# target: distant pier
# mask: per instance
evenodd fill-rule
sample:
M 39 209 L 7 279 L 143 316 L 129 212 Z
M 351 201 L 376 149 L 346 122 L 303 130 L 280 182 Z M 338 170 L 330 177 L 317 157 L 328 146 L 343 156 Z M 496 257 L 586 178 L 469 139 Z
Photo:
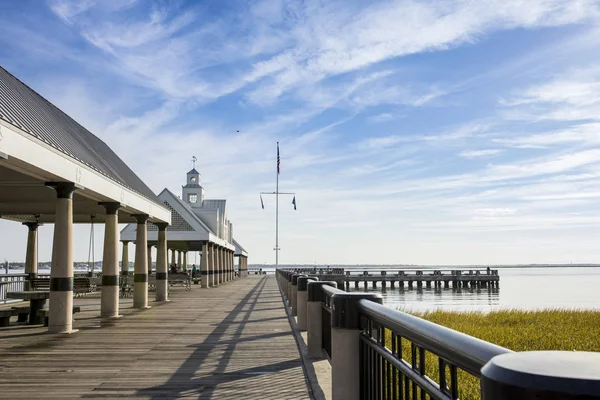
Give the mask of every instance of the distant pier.
M 451 289 L 455 290 L 485 288 L 492 289 L 499 288 L 500 277 L 497 269 L 439 270 L 432 269 L 422 270 L 388 270 L 380 271 L 366 270 L 358 273 L 340 268 L 328 269 L 316 268 L 301 269 L 301 273 L 316 276 L 321 280 L 335 281 L 340 288 L 344 287 L 348 291 L 353 286 L 356 290 L 361 288 L 368 289 L 410 289 Z

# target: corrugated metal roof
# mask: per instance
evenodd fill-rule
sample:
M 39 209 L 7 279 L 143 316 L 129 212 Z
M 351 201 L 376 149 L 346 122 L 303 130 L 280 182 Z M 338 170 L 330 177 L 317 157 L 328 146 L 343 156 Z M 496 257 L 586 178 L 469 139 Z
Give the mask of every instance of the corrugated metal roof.
M 226 202 L 226 200 L 221 200 L 205 199 L 202 204 L 202 208 L 207 209 L 218 209 L 222 212 L 221 213 L 225 212 Z
M 247 253 L 245 249 L 235 240 L 235 238 L 234 237 L 233 242 L 234 246 L 238 248 L 236 248 L 236 253 L 239 252 L 245 252 Z
M 38 139 L 66 155 L 82 163 L 126 187 L 161 205 L 162 203 L 147 185 L 101 140 L 70 117 L 0 66 L 0 118 Z

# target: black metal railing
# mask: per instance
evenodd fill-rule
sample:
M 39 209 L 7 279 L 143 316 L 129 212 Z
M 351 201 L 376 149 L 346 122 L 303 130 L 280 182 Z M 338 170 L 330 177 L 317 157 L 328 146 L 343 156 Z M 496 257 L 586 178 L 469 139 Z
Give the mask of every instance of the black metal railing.
M 10 274 L 8 275 L 0 275 L 0 302 L 6 302 L 7 300 L 6 294 L 9 292 L 18 291 L 23 291 L 25 288 L 25 282 L 28 275 L 26 274 Z
M 461 383 L 479 386 L 481 368 L 494 356 L 509 352 L 509 350 L 399 311 L 393 310 L 367 300 L 361 300 L 358 304 L 361 319 L 360 360 L 361 399 L 459 399 Z

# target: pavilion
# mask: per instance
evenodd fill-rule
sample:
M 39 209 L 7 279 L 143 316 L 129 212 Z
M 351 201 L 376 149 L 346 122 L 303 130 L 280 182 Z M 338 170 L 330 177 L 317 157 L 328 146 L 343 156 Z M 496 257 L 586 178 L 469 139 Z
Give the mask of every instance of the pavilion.
M 171 254 L 171 264 L 184 270 L 188 269 L 188 252 L 201 252 L 200 272 L 202 288 L 207 288 L 225 283 L 235 279 L 234 264 L 234 257 L 239 256 L 239 277 L 247 276 L 247 261 L 248 254 L 233 238 L 233 224 L 227 217 L 226 200 L 216 200 L 204 198 L 204 189 L 200 184 L 200 173 L 194 168 L 186 174 L 186 183 L 182 188 L 182 194 L 181 199 L 166 188 L 158 195 L 158 199 L 171 211 L 171 218 L 172 224 L 168 228 L 168 236 L 167 247 Z M 136 224 L 129 224 L 121 232 L 121 240 L 123 244 L 123 274 L 128 274 L 128 243 L 136 238 Z M 157 229 L 148 228 L 148 250 L 147 254 L 151 255 L 150 248 L 157 245 L 159 238 Z
M 73 276 L 73 223 L 104 222 L 105 230 L 102 275 L 101 316 L 110 318 L 119 317 L 118 223 L 136 223 L 136 239 L 134 307 L 143 308 L 148 306 L 147 261 L 147 227 L 151 230 L 158 248 L 157 270 L 166 273 L 166 228 L 171 222 L 171 211 L 125 163 L 100 139 L 0 66 L 0 216 L 5 219 L 23 223 L 29 229 L 25 272 L 33 279 L 37 273 L 37 227 L 43 223 L 54 223 L 54 229 L 49 298 L 49 332 L 72 333 Z M 166 300 L 167 282 L 157 280 L 157 300 Z

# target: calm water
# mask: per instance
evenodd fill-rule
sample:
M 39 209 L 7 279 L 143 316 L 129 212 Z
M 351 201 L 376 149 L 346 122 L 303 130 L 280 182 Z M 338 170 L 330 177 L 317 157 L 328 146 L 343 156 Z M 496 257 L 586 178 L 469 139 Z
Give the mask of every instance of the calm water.
M 564 267 L 528 268 L 498 268 L 500 277 L 500 288 L 491 290 L 485 289 L 464 289 L 460 292 L 456 292 L 451 289 L 436 291 L 432 289 L 412 290 L 388 289 L 383 293 L 380 287 L 375 290 L 370 288 L 366 290 L 382 293 L 385 305 L 390 307 L 416 311 L 438 309 L 472 311 L 487 311 L 510 308 L 523 309 L 560 308 L 600 309 L 600 267 Z M 376 273 L 382 270 L 382 267 L 360 268 L 355 270 L 358 274 L 367 269 Z M 273 268 L 265 267 L 264 271 L 273 272 Z M 23 273 L 18 270 L 10 270 L 10 273 Z M 362 281 L 358 290 L 364 292 Z M 350 291 L 356 291 L 352 283 Z M 5 271 L 0 268 L 0 276 Z M 48 269 L 39 272 L 48 273 Z
M 443 289 L 437 292 L 432 289 L 414 290 L 389 289 L 389 283 L 386 291 L 368 289 L 368 291 L 376 291 L 383 294 L 385 304 L 390 307 L 417 311 L 437 309 L 471 311 L 489 311 L 508 308 L 523 309 L 559 308 L 600 309 L 600 267 L 536 268 L 529 268 L 499 268 L 500 282 L 500 289 L 483 289 L 479 290 L 464 289 L 460 292 L 456 292 L 451 289 Z M 362 282 L 358 291 L 364 291 Z M 356 291 L 352 283 L 351 291 Z

